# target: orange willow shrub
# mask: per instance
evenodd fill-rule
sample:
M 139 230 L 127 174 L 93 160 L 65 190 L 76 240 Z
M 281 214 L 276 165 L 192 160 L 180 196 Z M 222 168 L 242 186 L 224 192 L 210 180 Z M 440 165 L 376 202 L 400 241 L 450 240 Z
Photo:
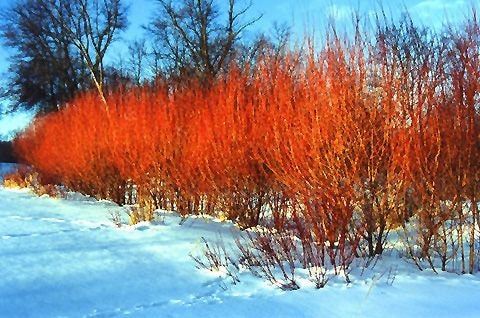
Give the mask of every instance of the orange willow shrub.
M 480 81 L 480 23 L 474 10 L 472 16 L 465 24 L 465 31 L 459 36 L 453 36 L 453 51 L 450 56 L 452 68 L 451 76 L 453 84 L 452 95 L 452 104 L 457 106 L 453 124 L 454 137 L 451 144 L 456 150 L 456 163 L 459 173 L 455 176 L 460 180 L 462 201 L 467 202 L 469 207 L 469 218 L 470 230 L 468 242 L 469 248 L 469 273 L 473 273 L 475 260 L 479 258 L 479 251 L 474 248 L 480 244 L 480 235 L 478 231 L 480 227 L 480 217 L 478 209 L 478 203 L 480 195 Z M 461 271 L 465 271 L 463 262 Z
M 15 143 L 17 150 L 27 162 L 32 163 L 43 174 L 60 181 L 71 188 L 103 198 L 117 199 L 115 188 L 121 184 L 119 176 L 110 160 L 109 134 L 105 134 L 110 123 L 107 119 L 107 113 L 99 106 L 97 98 L 92 95 L 88 95 L 77 100 L 75 105 L 66 108 L 61 112 L 50 114 L 38 119 L 34 123 Z
M 356 249 L 362 237 L 367 243 L 368 255 L 381 254 L 391 224 L 398 219 L 405 193 L 402 181 L 402 156 L 393 156 L 402 141 L 401 119 L 393 99 L 393 87 L 388 72 L 392 72 L 386 63 L 371 52 L 367 58 L 363 53 L 373 49 L 359 39 L 352 44 L 334 38 L 317 57 L 312 53 L 305 58 L 301 56 L 276 62 L 270 70 L 269 60 L 261 77 L 265 79 L 262 88 L 273 86 L 273 94 L 269 95 L 269 89 L 263 89 L 259 100 L 264 100 L 257 111 L 265 118 L 259 135 L 264 137 L 263 147 L 257 148 L 257 156 L 296 197 L 301 204 L 296 208 L 312 226 L 318 241 L 332 247 L 340 244 L 341 248 L 330 249 L 330 253 L 339 253 L 343 264 L 358 253 Z M 331 255 L 332 260 L 338 256 Z
M 53 178 L 73 189 L 102 198 L 107 198 L 124 204 L 127 181 L 132 181 L 140 187 L 147 182 L 145 176 L 154 171 L 158 167 L 152 163 L 162 164 L 162 156 L 170 158 L 172 141 L 158 146 L 156 141 L 161 138 L 166 141 L 171 141 L 174 130 L 170 124 L 172 119 L 163 101 L 168 100 L 167 95 L 160 90 L 154 93 L 146 88 L 127 93 L 108 96 L 109 110 L 102 106 L 94 94 L 86 94 L 76 99 L 71 105 L 67 105 L 63 110 L 37 119 L 29 129 L 18 138 L 15 143 L 17 150 L 27 162 L 32 163 L 40 172 Z M 158 122 L 155 118 L 162 118 Z
M 257 108 L 255 102 L 258 97 L 258 91 L 253 83 L 250 71 L 238 69 L 233 66 L 231 72 L 209 86 L 208 91 L 196 90 L 192 102 L 195 106 L 186 126 L 185 142 L 187 146 L 183 148 L 183 157 L 176 182 L 181 185 L 191 199 L 196 198 L 190 206 L 198 206 L 210 213 L 219 214 L 223 217 L 236 221 L 241 227 L 248 227 L 257 225 L 269 206 L 278 213 L 278 201 L 271 184 L 273 180 L 268 172 L 253 156 L 256 147 L 263 147 L 255 130 L 257 125 L 255 112 Z M 278 217 L 273 218 L 278 221 Z
M 434 110 L 439 113 L 440 123 L 439 134 L 441 138 L 438 152 L 443 173 L 442 177 L 437 184 L 443 188 L 442 207 L 446 205 L 452 207 L 453 213 L 451 219 L 455 219 L 455 226 L 447 225 L 449 231 L 441 245 L 444 255 L 446 248 L 442 246 L 447 242 L 458 247 L 453 252 L 449 251 L 448 260 L 455 258 L 460 258 L 461 272 L 473 273 L 479 258 L 477 247 L 480 241 L 478 204 L 480 173 L 480 110 L 479 106 L 480 96 L 480 23 L 474 10 L 471 16 L 465 23 L 462 29 L 451 30 L 447 44 L 445 75 L 447 79 L 445 85 L 448 89 L 442 91 L 443 106 Z M 441 230 L 446 233 L 444 225 Z M 465 262 L 468 256 L 468 267 Z M 442 264 L 442 271 L 446 267 Z
M 404 107 L 408 119 L 407 138 L 403 144 L 405 151 L 404 168 L 409 186 L 413 191 L 415 199 L 415 211 L 414 233 L 411 232 L 411 226 L 405 228 L 407 242 L 411 256 L 419 268 L 423 268 L 420 261 L 425 260 L 434 271 L 439 266 L 434 259 L 439 258 L 441 270 L 446 270 L 449 263 L 456 272 L 455 261 L 460 258 L 461 272 L 466 272 L 465 260 L 467 256 L 465 246 L 469 247 L 469 272 L 473 273 L 476 254 L 474 246 L 478 240 L 478 170 L 478 160 L 480 152 L 479 125 L 479 83 L 480 73 L 479 48 L 480 34 L 477 20 L 474 13 L 473 18 L 466 24 L 464 30 L 459 29 L 451 30 L 448 39 L 410 37 L 418 40 L 408 48 L 417 48 L 397 59 L 402 66 L 399 78 L 402 79 L 402 89 L 396 90 Z
M 111 155 L 120 174 L 124 180 L 128 180 L 130 185 L 135 185 L 136 189 L 133 200 L 152 209 L 165 208 L 172 202 L 171 186 L 168 182 L 168 170 L 172 165 L 171 161 L 176 155 L 175 148 L 178 133 L 176 129 L 178 115 L 172 107 L 167 92 L 167 87 L 158 84 L 155 88 L 147 87 L 127 92 L 120 92 L 111 96 L 111 103 L 116 106 L 110 109 L 112 124 L 106 133 L 112 136 L 110 143 Z
M 347 268 L 356 252 L 359 237 L 356 229 L 350 232 L 354 209 L 354 192 L 349 173 L 355 174 L 355 168 L 351 164 L 345 139 L 340 138 L 342 131 L 336 124 L 340 124 L 347 112 L 340 99 L 348 98 L 349 78 L 345 71 L 344 64 L 336 59 L 343 59 L 335 52 L 327 50 L 316 60 L 311 55 L 307 61 L 300 55 L 292 55 L 283 60 L 264 61 L 256 78 L 260 79 L 260 91 L 256 111 L 261 125 L 258 134 L 263 140 L 262 147 L 258 147 L 255 154 L 260 163 L 264 164 L 295 198 L 296 203 L 290 213 L 301 217 L 313 233 L 318 244 L 324 247 L 332 265 Z M 332 81 L 333 76 L 342 78 L 342 81 Z
M 426 30 L 416 27 L 410 19 L 405 19 L 398 25 L 387 22 L 383 25 L 378 24 L 377 33 L 377 44 L 378 48 L 376 54 L 380 76 L 381 89 L 384 94 L 382 100 L 384 104 L 384 109 L 390 109 L 383 131 L 387 133 L 387 139 L 391 144 L 385 158 L 388 164 L 385 170 L 387 180 L 374 190 L 383 192 L 380 202 L 385 204 L 382 210 L 389 211 L 395 224 L 404 227 L 406 235 L 407 245 L 412 238 L 408 232 L 405 221 L 410 219 L 415 214 L 419 217 L 417 231 L 414 238 L 420 247 L 422 241 L 428 245 L 424 239 L 437 230 L 433 224 L 427 225 L 426 220 L 436 212 L 430 208 L 423 205 L 419 185 L 426 180 L 422 178 L 418 167 L 432 168 L 432 177 L 436 178 L 433 160 L 429 166 L 428 158 L 419 163 L 420 156 L 413 155 L 418 149 L 432 159 L 433 148 L 429 147 L 435 137 L 432 133 L 434 129 L 432 125 L 423 123 L 430 127 L 425 130 L 419 129 L 422 115 L 434 106 L 439 96 L 435 96 L 436 90 L 440 87 L 443 68 L 443 61 L 439 56 L 440 49 L 437 45 L 436 37 L 430 37 Z M 428 134 L 423 138 L 418 139 L 418 132 L 428 130 Z M 381 216 L 379 220 L 385 225 L 386 218 Z M 426 209 L 418 209 L 419 205 Z M 387 218 L 389 213 L 383 213 Z M 442 218 L 438 215 L 438 222 Z M 412 140 L 422 141 L 418 143 Z M 389 230 L 388 226 L 384 229 Z

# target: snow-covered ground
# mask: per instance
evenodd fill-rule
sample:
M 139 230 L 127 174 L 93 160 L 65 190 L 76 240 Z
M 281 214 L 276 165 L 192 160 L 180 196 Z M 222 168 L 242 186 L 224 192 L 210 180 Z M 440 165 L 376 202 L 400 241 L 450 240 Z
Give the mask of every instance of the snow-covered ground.
M 208 219 L 190 218 L 180 226 L 180 218 L 172 213 L 163 214 L 163 222 L 142 224 L 117 228 L 110 222 L 110 214 L 121 209 L 109 202 L 98 202 L 79 195 L 71 195 L 66 199 L 39 197 L 25 190 L 11 190 L 0 187 L 0 317 L 271 317 L 480 317 L 480 276 L 443 273 L 437 275 L 429 271 L 420 272 L 414 266 L 392 254 L 381 259 L 373 269 L 363 270 L 360 264 L 351 274 L 352 283 L 347 285 L 340 278 L 331 280 L 324 289 L 317 290 L 309 281 L 300 279 L 302 289 L 295 291 L 283 291 L 245 272 L 240 274 L 240 283 L 233 285 L 215 273 L 197 269 L 189 254 L 200 254 L 202 249 L 201 236 L 214 240 L 220 233 L 228 245 L 238 231 L 233 225 Z

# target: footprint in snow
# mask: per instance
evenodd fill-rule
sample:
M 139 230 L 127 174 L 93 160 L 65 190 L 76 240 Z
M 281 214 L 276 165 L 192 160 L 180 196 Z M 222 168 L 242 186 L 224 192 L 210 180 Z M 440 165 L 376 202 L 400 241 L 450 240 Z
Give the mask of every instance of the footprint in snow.
M 65 223 L 66 221 L 62 219 L 54 218 L 41 218 L 38 220 L 52 223 Z

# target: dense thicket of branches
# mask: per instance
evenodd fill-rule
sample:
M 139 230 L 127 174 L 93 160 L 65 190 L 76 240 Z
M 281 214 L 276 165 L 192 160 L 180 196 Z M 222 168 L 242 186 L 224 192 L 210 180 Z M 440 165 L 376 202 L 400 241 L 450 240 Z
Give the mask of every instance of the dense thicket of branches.
M 474 272 L 478 257 L 479 231 L 478 203 L 480 178 L 480 22 L 473 13 L 462 27 L 450 30 L 441 36 L 417 27 L 407 18 L 398 23 L 378 19 L 374 38 L 365 36 L 359 25 L 353 39 L 338 37 L 335 32 L 328 32 L 324 47 L 302 52 L 267 50 L 253 62 L 240 65 L 234 62 L 206 87 L 201 78 L 184 83 L 161 82 L 107 95 L 109 108 L 104 108 L 97 94 L 83 94 L 62 111 L 39 118 L 15 143 L 18 154 L 50 180 L 55 180 L 75 190 L 124 204 L 134 203 L 145 209 L 165 208 L 174 209 L 183 215 L 206 213 L 234 220 L 243 228 L 268 223 L 279 229 L 288 228 L 292 222 L 303 223 L 304 236 L 312 238 L 330 260 L 341 266 L 348 266 L 354 256 L 382 254 L 389 231 L 395 229 L 403 234 L 409 255 L 419 268 L 429 267 Z
M 95 87 L 102 97 L 105 78 L 104 58 L 107 51 L 119 30 L 126 28 L 126 14 L 120 0 L 19 0 L 2 13 L 1 34 L 6 46 L 15 49 L 15 54 L 12 58 L 9 71 L 12 77 L 8 94 L 11 98 L 16 98 L 19 105 L 29 109 L 37 105 L 42 113 L 54 110 L 74 97 L 76 93 Z

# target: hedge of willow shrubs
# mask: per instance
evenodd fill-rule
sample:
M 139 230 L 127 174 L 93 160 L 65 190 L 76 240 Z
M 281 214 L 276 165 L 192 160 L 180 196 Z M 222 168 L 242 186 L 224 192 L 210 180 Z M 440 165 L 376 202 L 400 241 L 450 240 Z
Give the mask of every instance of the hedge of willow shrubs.
M 343 264 L 360 255 L 374 256 L 383 252 L 387 235 L 393 229 L 401 229 L 407 245 L 407 252 L 420 269 L 425 265 L 446 270 L 452 259 L 463 259 L 457 270 L 473 272 L 476 267 L 479 217 L 477 203 L 480 196 L 480 24 L 474 12 L 461 26 L 436 34 L 417 27 L 408 18 L 399 22 L 377 21 L 375 30 L 363 34 L 360 27 L 351 39 L 338 37 L 335 32 L 327 32 L 323 46 L 317 49 L 311 45 L 279 55 L 266 51 L 246 66 L 232 64 L 227 72 L 207 82 L 193 79 L 174 84 L 166 81 L 110 92 L 105 106 L 94 93 L 83 94 L 57 112 L 38 118 L 15 142 L 17 152 L 47 179 L 77 191 L 123 204 L 134 204 L 150 211 L 159 208 L 176 210 L 182 215 L 209 214 L 229 219 L 246 228 L 261 224 L 285 230 L 293 220 L 301 220 L 310 238 Z

